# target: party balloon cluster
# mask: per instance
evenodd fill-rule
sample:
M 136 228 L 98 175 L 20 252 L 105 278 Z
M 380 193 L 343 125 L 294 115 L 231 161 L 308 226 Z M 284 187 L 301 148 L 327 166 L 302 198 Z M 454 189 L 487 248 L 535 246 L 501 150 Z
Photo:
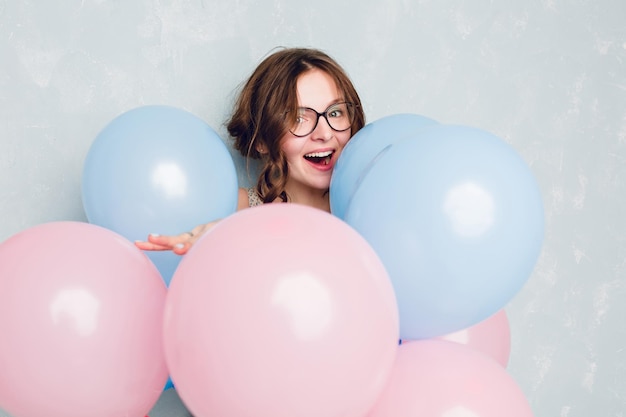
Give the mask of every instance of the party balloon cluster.
M 540 193 L 530 170 L 508 144 L 485 131 L 461 126 L 448 126 L 414 114 L 396 114 L 368 124 L 346 146 L 334 170 L 330 188 L 331 214 L 297 204 L 269 204 L 235 213 L 238 185 L 233 161 L 220 137 L 200 119 L 182 110 L 164 106 L 144 106 L 116 117 L 96 138 L 85 160 L 82 182 L 83 202 L 89 223 L 55 222 L 30 228 L 0 243 L 0 406 L 15 417 L 75 417 L 146 416 L 164 389 L 173 386 L 194 416 L 267 417 L 370 417 L 413 416 L 532 417 L 532 412 L 522 392 L 506 370 L 510 346 L 510 329 L 504 307 L 529 277 L 542 245 L 543 215 Z M 222 219 L 181 258 L 162 253 L 143 253 L 130 242 L 151 232 L 176 233 L 215 219 Z
M 383 262 L 397 297 L 402 344 L 398 350 L 391 377 L 368 417 L 407 416 L 532 416 L 532 412 L 522 392 L 505 370 L 508 361 L 510 334 L 504 308 L 529 278 L 541 250 L 544 226 L 543 206 L 539 188 L 530 169 L 510 145 L 487 131 L 464 126 L 444 125 L 418 115 L 398 114 L 377 120 L 357 132 L 345 148 L 335 168 L 330 188 L 331 210 L 364 237 Z

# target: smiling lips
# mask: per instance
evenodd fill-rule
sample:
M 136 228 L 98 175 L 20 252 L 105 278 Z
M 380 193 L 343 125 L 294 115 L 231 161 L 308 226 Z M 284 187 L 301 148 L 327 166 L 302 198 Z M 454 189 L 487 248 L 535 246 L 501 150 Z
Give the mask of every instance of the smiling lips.
M 331 162 L 334 151 L 330 150 L 326 150 L 328 151 L 314 152 L 304 155 L 304 158 L 316 168 L 323 170 L 328 170 L 332 168 Z

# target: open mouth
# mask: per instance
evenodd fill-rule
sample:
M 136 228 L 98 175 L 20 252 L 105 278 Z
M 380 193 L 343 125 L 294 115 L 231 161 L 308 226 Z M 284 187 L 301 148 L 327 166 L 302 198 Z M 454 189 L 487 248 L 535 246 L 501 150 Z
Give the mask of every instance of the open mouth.
M 325 151 L 323 152 L 315 152 L 304 155 L 304 158 L 308 161 L 317 165 L 329 165 L 333 155 L 334 151 Z

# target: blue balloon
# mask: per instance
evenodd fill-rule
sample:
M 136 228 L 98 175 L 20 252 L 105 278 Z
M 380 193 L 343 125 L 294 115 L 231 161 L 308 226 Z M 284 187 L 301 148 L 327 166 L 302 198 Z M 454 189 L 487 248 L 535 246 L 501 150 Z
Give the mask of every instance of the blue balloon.
M 145 240 L 149 233 L 176 234 L 190 230 L 197 225 L 228 216 L 236 210 L 238 190 L 237 174 L 233 160 L 225 144 L 217 133 L 201 119 L 186 111 L 172 107 L 155 105 L 136 108 L 126 112 L 113 119 L 96 137 L 89 150 L 84 163 L 82 177 L 82 201 L 88 221 L 115 231 L 130 240 Z M 180 256 L 167 252 L 147 252 L 168 285 L 180 260 Z
M 352 137 L 342 152 L 334 168 L 331 179 L 329 195 L 331 208 L 331 212 L 339 218 L 344 218 L 351 199 L 359 184 L 369 169 L 391 144 L 416 134 L 425 127 L 432 126 L 438 124 L 435 120 L 415 114 L 406 113 L 387 116 L 370 123 L 365 126 Z
M 426 339 L 454 332 L 478 323 L 500 310 L 520 290 L 531 274 L 541 250 L 544 231 L 544 213 L 540 190 L 530 169 L 512 147 L 497 137 L 480 129 L 458 126 L 440 125 L 425 129 L 411 138 L 394 143 L 370 169 L 353 196 L 345 221 L 361 233 L 379 255 L 388 272 L 396 293 L 400 315 L 400 336 L 402 340 Z
M 175 387 L 171 378 L 172 377 L 168 377 L 168 380 L 167 380 L 165 385 L 163 389 L 163 391 L 165 391 L 172 388 L 176 388 Z

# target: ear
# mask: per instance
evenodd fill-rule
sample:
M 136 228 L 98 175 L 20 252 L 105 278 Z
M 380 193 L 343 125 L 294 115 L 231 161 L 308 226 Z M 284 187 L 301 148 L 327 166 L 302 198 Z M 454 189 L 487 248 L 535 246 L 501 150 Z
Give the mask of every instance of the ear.
M 258 153 L 262 155 L 266 155 L 269 152 L 267 147 L 266 144 L 262 143 L 263 142 L 259 142 L 255 144 L 255 148 Z

